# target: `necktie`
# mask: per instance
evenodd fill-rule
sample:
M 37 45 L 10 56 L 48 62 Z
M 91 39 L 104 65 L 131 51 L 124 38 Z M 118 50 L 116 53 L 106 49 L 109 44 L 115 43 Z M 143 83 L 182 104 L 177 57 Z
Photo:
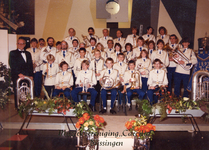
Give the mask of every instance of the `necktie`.
M 72 41 L 72 36 L 71 39 Z
M 148 35 L 147 35 L 148 37 L 150 36 Z
M 140 47 L 140 51 L 142 51 L 142 47 Z
M 134 39 L 136 36 L 137 35 L 134 35 Z
M 133 73 L 133 71 L 130 72 Z
M 120 63 L 120 66 L 122 66 L 122 63 Z
M 118 41 L 120 41 L 120 38 L 118 38 Z
M 174 48 L 174 44 L 172 44 L 173 49 Z
M 63 51 L 63 57 L 65 57 L 65 51 Z
M 106 37 L 105 35 L 105 39 L 106 41 Z
M 118 57 L 118 55 L 120 53 L 116 53 Z
M 64 73 L 63 71 L 63 77 L 64 75 L 65 71 Z
M 49 46 L 50 50 L 52 47 Z
M 186 49 L 184 49 L 183 53 L 187 52 L 186 51 Z
M 162 40 L 164 38 L 163 34 L 162 36 Z
M 150 50 L 151 55 L 152 53 L 152 51 L 154 50 Z
M 50 64 L 50 69 L 52 66 L 52 64 Z
M 85 75 L 87 73 L 85 70 Z
M 129 52 L 129 50 L 127 53 L 128 56 Z
M 94 47 L 92 47 L 92 50 L 94 50 Z
M 109 49 L 110 52 L 112 49 Z
M 158 69 L 157 72 L 158 74 Z
M 110 75 L 110 73 L 112 72 L 109 70 L 108 70 Z
M 159 54 L 161 54 L 161 50 L 160 49 Z
M 144 61 L 145 63 L 145 59 L 143 59 Z
M 33 48 L 33 52 L 35 53 L 35 48 Z

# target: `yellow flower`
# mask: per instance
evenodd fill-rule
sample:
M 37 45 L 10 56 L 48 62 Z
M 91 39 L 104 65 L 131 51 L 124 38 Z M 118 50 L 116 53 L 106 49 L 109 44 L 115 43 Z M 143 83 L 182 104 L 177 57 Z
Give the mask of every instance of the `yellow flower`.
M 86 127 L 88 127 L 89 123 L 87 122 L 85 122 L 84 125 Z
M 89 125 L 93 125 L 95 123 L 93 121 L 89 121 Z
M 44 105 L 45 104 L 48 102 L 44 101 Z
M 36 101 L 33 102 L 37 105 L 39 103 Z

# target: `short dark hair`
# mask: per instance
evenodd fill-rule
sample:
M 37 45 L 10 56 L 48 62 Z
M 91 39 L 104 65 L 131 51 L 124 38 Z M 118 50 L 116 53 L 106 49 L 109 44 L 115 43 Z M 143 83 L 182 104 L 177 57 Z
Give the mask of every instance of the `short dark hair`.
M 81 65 L 85 63 L 87 65 L 89 65 L 89 61 L 87 60 L 83 60 L 81 64 Z
M 167 34 L 167 31 L 165 27 L 163 26 L 159 27 L 159 30 L 158 30 L 160 34 L 160 30 L 164 30 L 164 33 Z
M 41 41 L 45 42 L 46 41 L 42 38 L 41 37 L 38 41 L 40 42 Z
M 190 39 L 188 37 L 184 37 L 184 39 L 183 37 L 181 43 L 187 42 L 190 43 Z
M 137 27 L 133 26 L 132 28 L 131 26 L 131 32 L 133 30 L 137 30 Z
M 80 47 L 79 52 L 82 51 L 86 52 L 86 49 L 85 48 L 81 48 Z
M 107 44 L 110 40 L 111 41 L 113 45 L 114 43 L 115 42 L 111 39 L 109 39 L 108 41 L 107 39 Z
M 126 50 L 127 46 L 130 46 L 131 48 L 130 52 L 131 51 L 133 50 L 133 47 L 131 43 L 126 43 L 125 48 Z
M 47 40 L 48 43 L 49 39 L 53 39 L 54 42 L 54 38 L 52 37 L 48 37 Z
M 89 27 L 88 30 L 89 33 L 89 30 L 93 30 L 94 33 L 94 28 L 93 27 Z
M 62 61 L 59 66 L 62 68 L 62 66 L 66 64 L 67 65 L 69 64 L 65 61 Z
M 176 35 L 175 34 L 171 34 L 169 38 L 174 37 L 176 38 L 174 39 L 178 39 Z
M 120 56 L 121 55 L 122 56 L 126 56 L 121 52 L 117 55 Z
M 30 43 L 34 42 L 38 43 L 38 40 L 36 38 L 32 38 L 30 42 Z
M 114 60 L 110 57 L 108 57 L 105 62 L 106 64 L 108 60 L 109 61 L 113 61 L 111 62 L 114 63 Z
M 58 45 L 61 45 L 61 41 L 57 41 L 56 43 L 56 47 Z
M 161 60 L 157 58 L 157 60 L 156 58 L 153 62 L 154 65 L 156 62 L 160 62 L 158 63 L 163 64 Z
M 143 40 L 142 41 L 144 45 L 144 38 L 140 36 L 137 40 L 138 43 L 139 40 Z
M 118 29 L 118 30 L 115 32 L 120 31 L 122 35 L 120 36 L 123 36 L 123 32 L 122 31 Z
M 149 47 L 149 46 L 152 42 L 153 46 L 153 49 L 155 49 L 155 42 L 152 40 L 150 40 L 147 45 L 148 45 L 148 49 Z
M 157 46 L 159 43 L 163 43 L 161 44 L 165 45 L 164 41 L 161 39 L 160 38 L 157 42 Z
M 91 39 L 90 37 L 90 43 L 92 39 L 93 40 L 94 40 L 96 44 L 97 42 L 96 38 L 92 37 Z
M 152 30 L 152 34 L 151 32 L 152 35 L 154 31 L 153 27 L 149 26 L 147 28 L 148 31 L 151 27 Z
M 135 61 L 133 60 L 131 60 L 128 62 L 128 66 L 130 64 L 134 64 L 135 66 Z
M 73 39 L 72 42 L 72 44 L 75 40 L 78 44 L 79 43 L 77 39 Z

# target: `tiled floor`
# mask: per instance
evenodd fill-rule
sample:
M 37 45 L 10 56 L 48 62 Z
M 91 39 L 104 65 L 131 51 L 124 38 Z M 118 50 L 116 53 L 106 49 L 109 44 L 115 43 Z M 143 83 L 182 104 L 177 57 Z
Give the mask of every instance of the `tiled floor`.
M 21 141 L 17 139 L 16 141 L 12 140 L 9 140 L 12 138 L 8 138 L 7 134 L 12 133 L 10 136 L 14 137 L 14 134 L 19 130 L 2 130 L 4 131 L 0 131 L 0 136 L 5 138 L 2 144 L 0 144 L 0 150 L 10 150 L 8 149 L 15 150 L 76 150 L 75 146 L 77 143 L 76 137 L 70 138 L 72 137 L 66 136 L 60 136 L 59 131 L 41 130 L 33 130 L 35 131 L 28 130 L 24 130 L 21 134 L 21 136 L 26 136 L 25 138 L 21 140 Z M 155 132 L 155 134 L 153 137 L 152 141 L 150 143 L 150 150 L 208 150 L 209 148 L 209 132 L 202 132 L 202 133 L 204 137 L 203 140 L 198 134 L 196 135 L 192 134 L 194 133 L 185 132 Z M 123 147 L 121 147 L 121 150 L 123 150 Z M 130 150 L 132 149 L 130 146 Z M 3 139 L 2 137 L 1 140 Z

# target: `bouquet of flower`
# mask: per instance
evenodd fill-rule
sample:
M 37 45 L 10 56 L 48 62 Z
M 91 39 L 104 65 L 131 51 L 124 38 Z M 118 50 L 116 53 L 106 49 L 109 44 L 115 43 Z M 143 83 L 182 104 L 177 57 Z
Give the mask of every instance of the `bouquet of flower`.
M 151 125 L 153 124 L 147 123 L 147 122 L 145 117 L 143 116 L 139 117 L 141 118 L 130 119 L 126 122 L 125 127 L 130 131 L 132 135 L 143 140 L 148 138 L 152 139 L 152 135 L 153 135 L 155 130 L 156 130 L 155 126 Z

